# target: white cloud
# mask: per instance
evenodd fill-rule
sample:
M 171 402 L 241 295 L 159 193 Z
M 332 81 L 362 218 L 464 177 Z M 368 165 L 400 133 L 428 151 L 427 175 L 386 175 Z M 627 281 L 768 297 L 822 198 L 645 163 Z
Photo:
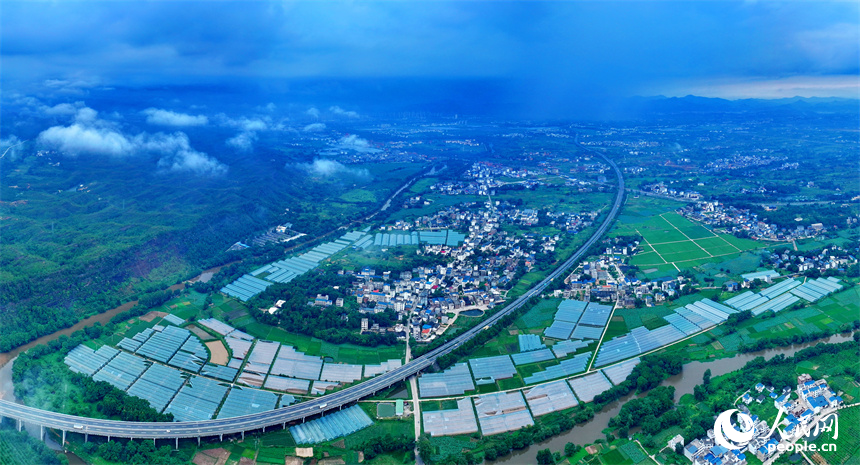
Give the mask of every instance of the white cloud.
M 262 118 L 252 118 L 242 117 L 237 119 L 231 118 L 222 113 L 217 115 L 217 119 L 222 126 L 234 127 L 246 132 L 253 131 L 259 131 L 268 129 L 268 122 Z M 268 117 L 265 117 L 265 119 L 272 120 Z
M 159 133 L 144 138 L 141 145 L 152 152 L 159 152 L 165 154 L 158 162 L 158 167 L 167 171 L 183 173 L 190 173 L 202 176 L 215 176 L 225 174 L 227 170 L 226 166 L 208 155 L 191 148 L 187 134 L 180 132 L 172 134 L 165 134 Z
M 204 115 L 192 115 L 161 109 L 153 108 L 149 108 L 141 112 L 147 116 L 147 123 L 155 125 L 172 126 L 180 127 L 185 126 L 200 126 L 208 124 L 208 118 Z
M 320 117 L 320 112 L 316 107 L 312 107 L 305 111 L 307 115 L 316 119 Z
M 77 107 L 71 104 L 67 103 L 62 103 L 51 107 L 44 106 L 43 110 L 46 115 L 74 115 L 77 111 Z
M 323 123 L 313 123 L 305 126 L 303 129 L 304 132 L 318 132 L 326 129 L 326 125 Z
M 341 138 L 335 146 L 336 148 L 344 150 L 352 150 L 364 153 L 373 153 L 380 152 L 380 149 L 372 147 L 368 141 L 354 134 L 350 134 Z
M 133 136 L 124 135 L 116 125 L 97 118 L 98 112 L 88 107 L 78 109 L 75 122 L 68 126 L 54 126 L 40 133 L 37 140 L 42 146 L 59 151 L 67 155 L 76 156 L 83 154 L 122 157 L 149 153 L 159 155 L 158 168 L 164 171 L 187 173 L 204 176 L 220 175 L 226 173 L 227 167 L 214 158 L 191 147 L 188 136 L 180 131 L 170 134 L 159 133 L 153 134 L 143 133 Z
M 7 158 L 14 160 L 20 156 L 23 146 L 23 142 L 16 135 L 11 135 L 4 139 L 0 139 L 0 159 Z
M 257 111 L 263 111 L 271 113 L 275 111 L 277 107 L 273 102 L 269 102 L 268 104 L 264 106 L 260 106 L 256 107 Z
M 253 148 L 253 144 L 257 138 L 256 133 L 252 132 L 242 132 L 227 140 L 226 144 L 235 148 L 240 151 L 245 152 L 250 152 Z
M 42 132 L 38 137 L 38 141 L 42 144 L 70 155 L 78 155 L 84 153 L 88 153 L 100 155 L 123 156 L 132 154 L 135 148 L 134 143 L 122 134 L 110 128 L 86 126 L 77 122 L 69 126 L 54 126 Z
M 358 118 L 359 116 L 357 112 L 353 111 L 347 111 L 338 106 L 331 106 L 328 111 L 334 114 L 334 115 L 347 117 L 348 118 Z
M 322 159 L 314 159 L 312 163 L 301 163 L 293 166 L 304 171 L 311 175 L 327 177 L 356 177 L 366 179 L 371 177 L 368 169 L 350 168 L 334 160 Z
M 355 134 L 351 134 L 343 137 L 339 140 L 339 145 L 343 147 L 365 148 L 369 146 L 369 142 L 365 139 L 361 138 Z
M 88 107 L 84 107 L 77 110 L 75 117 L 75 121 L 78 123 L 93 123 L 97 121 L 98 113 L 97 111 Z

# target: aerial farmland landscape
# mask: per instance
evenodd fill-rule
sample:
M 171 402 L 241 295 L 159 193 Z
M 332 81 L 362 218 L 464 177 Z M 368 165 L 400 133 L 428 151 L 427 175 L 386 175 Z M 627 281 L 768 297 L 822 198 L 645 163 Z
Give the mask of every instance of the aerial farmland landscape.
M 2 3 L 0 25 L 0 464 L 392 465 L 397 464 L 739 465 L 860 464 L 860 130 L 860 7 L 848 2 L 720 2 L 132 2 Z

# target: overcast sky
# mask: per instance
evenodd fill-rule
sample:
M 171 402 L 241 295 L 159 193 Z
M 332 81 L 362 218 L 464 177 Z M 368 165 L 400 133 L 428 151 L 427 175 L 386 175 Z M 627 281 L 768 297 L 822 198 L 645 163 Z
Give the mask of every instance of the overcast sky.
M 364 2 L 132 2 L 2 2 L 2 83 L 5 91 L 61 90 L 97 86 L 142 86 L 306 79 L 399 78 L 484 79 L 521 83 L 534 90 L 534 99 L 568 95 L 698 95 L 730 98 L 808 96 L 857 97 L 860 61 L 860 2 L 707 1 L 547 2 Z

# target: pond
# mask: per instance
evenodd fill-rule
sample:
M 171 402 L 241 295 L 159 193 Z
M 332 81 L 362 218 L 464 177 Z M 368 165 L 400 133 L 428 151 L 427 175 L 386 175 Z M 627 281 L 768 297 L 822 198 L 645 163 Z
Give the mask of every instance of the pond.
M 472 310 L 468 310 L 460 312 L 459 314 L 464 316 L 473 317 L 479 317 L 483 315 L 485 313 L 481 310 L 475 309 L 470 309 Z

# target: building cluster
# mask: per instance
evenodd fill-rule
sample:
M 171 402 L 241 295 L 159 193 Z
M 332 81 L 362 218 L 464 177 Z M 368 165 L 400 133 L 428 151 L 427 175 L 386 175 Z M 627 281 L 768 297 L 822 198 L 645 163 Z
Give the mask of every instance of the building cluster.
M 684 454 L 695 465 L 746 465 L 746 455 L 751 454 L 761 461 L 766 461 L 778 452 L 777 444 L 793 442 L 805 435 L 810 426 L 824 419 L 843 404 L 843 399 L 834 392 L 823 379 L 813 379 L 808 373 L 797 377 L 796 398 L 792 399 L 792 388 L 786 387 L 779 392 L 773 387 L 758 383 L 741 397 L 741 404 L 737 407 L 753 420 L 754 435 L 750 442 L 740 449 L 730 450 L 714 442 L 715 433 L 713 429 L 709 430 L 706 437 L 695 439 L 684 448 Z M 750 412 L 750 406 L 767 402 L 769 397 L 773 402 L 776 408 L 786 414 L 776 428 L 780 431 L 772 431 L 765 420 Z M 736 429 L 740 429 L 740 425 L 734 425 Z
M 389 309 L 396 312 L 398 324 L 392 328 L 375 328 L 369 324 L 364 330 L 409 332 L 419 341 L 430 340 L 443 333 L 453 321 L 452 314 L 458 316 L 461 311 L 488 309 L 503 299 L 505 292 L 516 282 L 518 273 L 525 273 L 552 255 L 562 239 L 561 235 L 544 235 L 527 232 L 543 220 L 569 233 L 573 233 L 591 225 L 597 213 L 593 212 L 581 215 L 563 212 L 548 212 L 543 219 L 537 210 L 520 208 L 506 201 L 462 203 L 410 221 L 399 221 L 382 229 L 396 231 L 449 229 L 468 232 L 461 245 L 424 243 L 417 252 L 421 255 L 438 255 L 446 258 L 448 262 L 434 266 L 422 266 L 398 273 L 363 268 L 357 275 L 352 290 L 363 313 L 380 313 Z M 525 231 L 509 232 L 510 227 Z
M 585 262 L 575 269 L 565 280 L 566 288 L 561 293 L 566 298 L 617 303 L 618 307 L 633 308 L 640 306 L 651 307 L 676 297 L 687 291 L 691 284 L 688 279 L 683 276 L 672 278 L 667 277 L 652 281 L 638 279 L 635 275 L 635 269 L 625 264 L 630 256 L 634 255 L 638 248 L 638 240 L 627 244 L 609 246 L 595 261 Z
M 430 340 L 443 333 L 454 320 L 449 315 L 471 310 L 486 310 L 499 301 L 501 292 L 497 286 L 497 277 L 476 266 L 453 262 L 432 267 L 417 267 L 412 270 L 399 273 L 383 272 L 379 274 L 373 268 L 365 267 L 355 276 L 352 292 L 360 304 L 359 312 L 367 314 L 393 310 L 397 316 L 397 324 L 389 328 L 381 328 L 375 324 L 369 327 L 367 319 L 362 319 L 362 331 L 394 331 L 401 337 L 406 337 L 407 330 L 418 341 Z
M 752 213 L 747 209 L 741 209 L 716 201 L 703 201 L 680 208 L 679 213 L 690 219 L 713 226 L 725 228 L 727 232 L 732 233 L 744 232 L 754 239 L 780 241 L 788 241 L 817 236 L 827 231 L 821 223 L 817 223 L 807 226 L 799 225 L 793 229 L 779 227 L 775 224 L 769 224 L 759 219 L 757 214 Z
M 813 270 L 817 270 L 822 273 L 830 270 L 834 270 L 838 272 L 844 272 L 847 267 L 858 262 L 857 258 L 845 249 L 839 246 L 830 246 L 818 251 L 813 251 L 803 252 L 788 250 L 781 252 L 774 252 L 767 255 L 763 258 L 767 261 L 769 267 L 776 269 L 783 269 L 793 273 Z
M 736 155 L 731 157 L 718 159 L 707 163 L 703 168 L 703 172 L 716 172 L 728 170 L 735 170 L 760 166 L 765 166 L 776 163 L 788 161 L 786 156 L 777 156 L 766 154 L 752 154 L 750 155 Z
M 659 183 L 650 184 L 642 186 L 641 190 L 655 194 L 681 199 L 699 200 L 703 197 L 701 193 L 691 190 L 677 189 L 667 185 L 663 182 L 657 182 Z

